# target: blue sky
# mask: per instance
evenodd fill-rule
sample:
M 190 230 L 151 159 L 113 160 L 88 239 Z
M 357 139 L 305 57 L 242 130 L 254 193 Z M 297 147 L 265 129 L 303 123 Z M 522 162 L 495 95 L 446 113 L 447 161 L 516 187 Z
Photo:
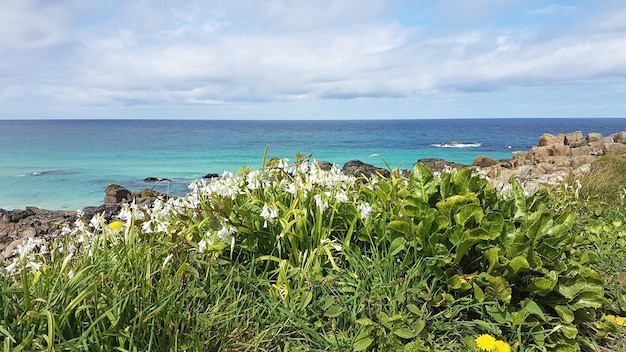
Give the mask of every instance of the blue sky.
M 393 0 L 195 0 L 181 1 L 159 0 L 0 0 L 0 23 L 4 23 L 0 38 L 0 119 L 49 118 L 291 119 L 450 118 L 475 117 L 626 117 L 626 3 L 622 0 L 551 1 L 547 0 Z

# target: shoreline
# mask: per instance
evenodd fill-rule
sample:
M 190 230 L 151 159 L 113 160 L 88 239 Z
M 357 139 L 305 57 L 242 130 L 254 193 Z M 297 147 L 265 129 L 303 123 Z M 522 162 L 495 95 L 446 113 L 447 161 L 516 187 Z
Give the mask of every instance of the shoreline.
M 591 132 L 586 137 L 579 131 L 555 135 L 544 133 L 539 139 L 538 144 L 527 151 L 515 151 L 509 159 L 497 161 L 485 156 L 478 156 L 471 165 L 460 164 L 436 158 L 418 160 L 437 172 L 452 168 L 472 168 L 490 180 L 496 189 L 500 190 L 507 185 L 511 177 L 515 177 L 529 193 L 536 192 L 541 185 L 558 183 L 564 180 L 566 176 L 588 173 L 592 162 L 599 156 L 608 155 L 618 155 L 626 152 L 626 131 L 618 132 L 605 137 L 598 133 Z M 16 246 L 28 238 L 35 237 L 47 239 L 53 239 L 61 235 L 63 227 L 72 226 L 78 217 L 78 212 L 70 210 L 56 210 L 42 209 L 35 206 L 29 206 L 24 209 L 0 210 L 0 261 L 10 258 Z M 84 219 L 89 219 L 96 214 L 103 214 L 108 221 L 114 219 L 124 203 L 149 204 L 159 197 L 170 197 L 167 194 L 146 189 L 133 192 L 119 185 L 110 185 L 105 189 L 102 205 L 83 207 L 82 211 Z M 343 165 L 341 170 L 345 174 L 370 177 L 379 174 L 385 177 L 389 176 L 389 171 L 357 160 L 351 160 Z M 322 169 L 330 169 L 332 164 L 318 160 Z M 404 175 L 408 175 L 411 170 L 402 170 Z M 211 173 L 211 177 L 218 176 Z

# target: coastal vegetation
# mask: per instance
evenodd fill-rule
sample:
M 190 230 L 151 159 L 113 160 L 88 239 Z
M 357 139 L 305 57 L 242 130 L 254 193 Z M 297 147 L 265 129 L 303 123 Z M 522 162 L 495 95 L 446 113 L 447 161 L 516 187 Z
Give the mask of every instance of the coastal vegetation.
M 280 159 L 263 160 L 263 168 L 254 171 L 244 167 L 235 175 L 227 173 L 209 183 L 194 182 L 187 197 L 155 202 L 150 209 L 132 204 L 124 207 L 117 220 L 108 222 L 99 214 L 90 219 L 80 218 L 65 236 L 51 242 L 32 240 L 18 247 L 17 254 L 0 275 L 0 341 L 5 351 L 54 350 L 160 351 L 165 350 L 238 351 L 626 351 L 626 239 L 623 180 L 625 157 L 598 158 L 590 175 L 530 194 L 514 179 L 501 192 L 469 168 L 436 174 L 419 162 L 407 177 L 398 170 L 390 170 L 390 177 L 358 178 L 342 174 L 336 167 L 326 171 L 299 154 L 293 163 Z

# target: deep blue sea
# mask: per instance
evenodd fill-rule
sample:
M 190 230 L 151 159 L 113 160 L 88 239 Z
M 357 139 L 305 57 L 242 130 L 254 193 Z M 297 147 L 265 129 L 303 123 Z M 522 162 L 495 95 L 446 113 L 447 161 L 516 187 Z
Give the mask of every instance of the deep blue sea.
M 32 120 L 22 121 L 0 120 L 0 208 L 13 209 L 35 206 L 51 209 L 77 209 L 102 203 L 106 186 L 114 182 L 136 191 L 154 185 L 143 181 L 147 177 L 171 178 L 170 193 L 185 194 L 189 182 L 210 173 L 236 172 L 241 166 L 260 167 L 265 147 L 269 145 L 268 157 L 292 158 L 296 153 L 311 154 L 317 160 L 333 162 L 340 166 L 354 158 L 383 167 L 383 159 L 370 155 L 378 154 L 393 167 L 409 168 L 420 158 L 441 158 L 469 165 L 480 154 L 496 159 L 509 158 L 514 150 L 529 150 L 544 132 L 555 134 L 580 130 L 584 133 L 597 132 L 607 135 L 626 130 L 626 119 L 456 119 L 434 120 L 318 120 L 314 121 L 116 120 Z M 463 148 L 442 148 L 440 144 L 454 141 L 470 145 Z M 163 182 L 154 189 L 166 192 L 167 184 Z

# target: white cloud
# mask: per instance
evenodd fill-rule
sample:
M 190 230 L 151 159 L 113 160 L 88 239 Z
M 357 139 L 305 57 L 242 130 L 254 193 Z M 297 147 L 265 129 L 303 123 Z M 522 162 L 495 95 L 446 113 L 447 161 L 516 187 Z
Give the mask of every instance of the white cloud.
M 527 87 L 557 87 L 574 82 L 612 82 L 607 89 L 618 92 L 614 84 L 626 75 L 626 25 L 626 9 L 603 7 L 587 17 L 580 17 L 580 25 L 556 30 L 549 25 L 482 25 L 483 20 L 495 20 L 499 16 L 536 15 L 547 20 L 559 13 L 582 16 L 583 12 L 569 6 L 550 4 L 530 10 L 519 7 L 520 1 L 481 0 L 470 3 L 458 0 L 444 0 L 431 16 L 447 15 L 430 28 L 428 23 L 406 23 L 393 17 L 391 2 L 376 0 L 363 5 L 361 1 L 230 0 L 174 2 L 170 0 L 113 1 L 107 5 L 71 0 L 51 3 L 33 0 L 11 3 L 0 15 L 0 21 L 12 24 L 11 29 L 0 33 L 0 50 L 8 58 L 0 63 L 0 102 L 42 101 L 51 106 L 215 106 L 232 107 L 253 104 L 318 102 L 323 100 L 368 99 L 421 99 L 426 97 L 440 101 L 464 101 L 459 94 L 498 92 Z M 441 29 L 436 26 L 453 21 L 457 24 Z

